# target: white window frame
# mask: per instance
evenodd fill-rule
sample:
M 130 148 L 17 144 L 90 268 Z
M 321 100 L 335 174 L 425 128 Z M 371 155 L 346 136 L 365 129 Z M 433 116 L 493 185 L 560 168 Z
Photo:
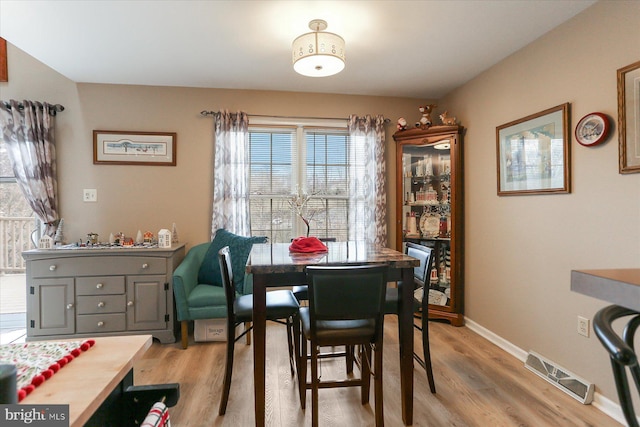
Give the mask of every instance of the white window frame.
M 348 120 L 332 119 L 304 118 L 272 117 L 260 117 L 250 117 L 249 132 L 263 130 L 267 131 L 279 128 L 288 128 L 295 129 L 295 136 L 296 140 L 294 152 L 291 153 L 293 166 L 296 175 L 291 181 L 290 194 L 295 194 L 298 190 L 298 185 L 301 190 L 309 192 L 306 186 L 306 160 L 305 130 L 316 129 L 329 131 L 336 130 L 348 132 Z M 306 235 L 306 227 L 304 223 L 300 218 L 296 216 L 293 222 L 292 233 L 296 236 Z M 249 197 L 261 197 L 252 195 Z M 275 198 L 269 195 L 269 198 Z

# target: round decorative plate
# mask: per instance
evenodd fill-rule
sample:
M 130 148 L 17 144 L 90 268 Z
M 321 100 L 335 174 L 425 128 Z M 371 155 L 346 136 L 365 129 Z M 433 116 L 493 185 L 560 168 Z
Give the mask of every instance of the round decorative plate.
M 446 294 L 440 291 L 432 289 L 429 289 L 428 299 L 428 303 L 432 305 L 446 306 L 448 298 L 447 298 Z
M 439 234 L 439 216 L 428 215 L 422 215 L 420 221 L 420 229 L 424 236 L 434 237 Z
M 575 135 L 576 139 L 581 145 L 590 147 L 591 146 L 595 146 L 603 142 L 607 138 L 609 131 L 609 120 L 603 113 L 590 113 L 583 117 L 578 123 L 575 130 Z

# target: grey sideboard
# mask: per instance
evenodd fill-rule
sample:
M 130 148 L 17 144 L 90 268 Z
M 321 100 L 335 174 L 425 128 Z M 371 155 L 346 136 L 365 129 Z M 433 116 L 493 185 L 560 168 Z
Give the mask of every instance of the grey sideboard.
M 184 257 L 185 245 L 180 244 L 167 249 L 153 248 L 79 248 L 24 251 L 22 254 L 26 262 L 27 320 L 27 341 L 76 337 L 85 337 L 150 334 L 162 343 L 175 343 L 175 323 L 172 276 L 175 269 Z

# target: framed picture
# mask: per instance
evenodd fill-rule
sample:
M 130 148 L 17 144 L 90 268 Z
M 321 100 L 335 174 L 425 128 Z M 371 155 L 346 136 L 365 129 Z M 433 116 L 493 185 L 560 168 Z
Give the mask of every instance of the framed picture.
M 505 124 L 496 128 L 497 150 L 497 191 L 499 196 L 560 193 L 570 193 L 570 145 L 569 102 L 514 121 Z
M 618 106 L 619 151 L 619 172 L 623 174 L 640 172 L 640 61 L 617 70 Z
M 580 120 L 576 126 L 575 133 L 575 137 L 579 144 L 589 147 L 595 146 L 601 144 L 607 138 L 609 131 L 609 120 L 607 116 L 601 113 L 594 112 L 586 115 Z
M 141 165 L 176 166 L 176 133 L 151 132 L 111 131 L 93 130 L 94 149 L 93 164 Z

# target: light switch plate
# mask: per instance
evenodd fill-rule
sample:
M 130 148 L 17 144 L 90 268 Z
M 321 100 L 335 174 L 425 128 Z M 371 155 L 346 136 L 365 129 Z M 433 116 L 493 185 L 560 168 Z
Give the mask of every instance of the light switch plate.
M 84 189 L 83 192 L 83 201 L 86 202 L 97 202 L 97 189 Z

